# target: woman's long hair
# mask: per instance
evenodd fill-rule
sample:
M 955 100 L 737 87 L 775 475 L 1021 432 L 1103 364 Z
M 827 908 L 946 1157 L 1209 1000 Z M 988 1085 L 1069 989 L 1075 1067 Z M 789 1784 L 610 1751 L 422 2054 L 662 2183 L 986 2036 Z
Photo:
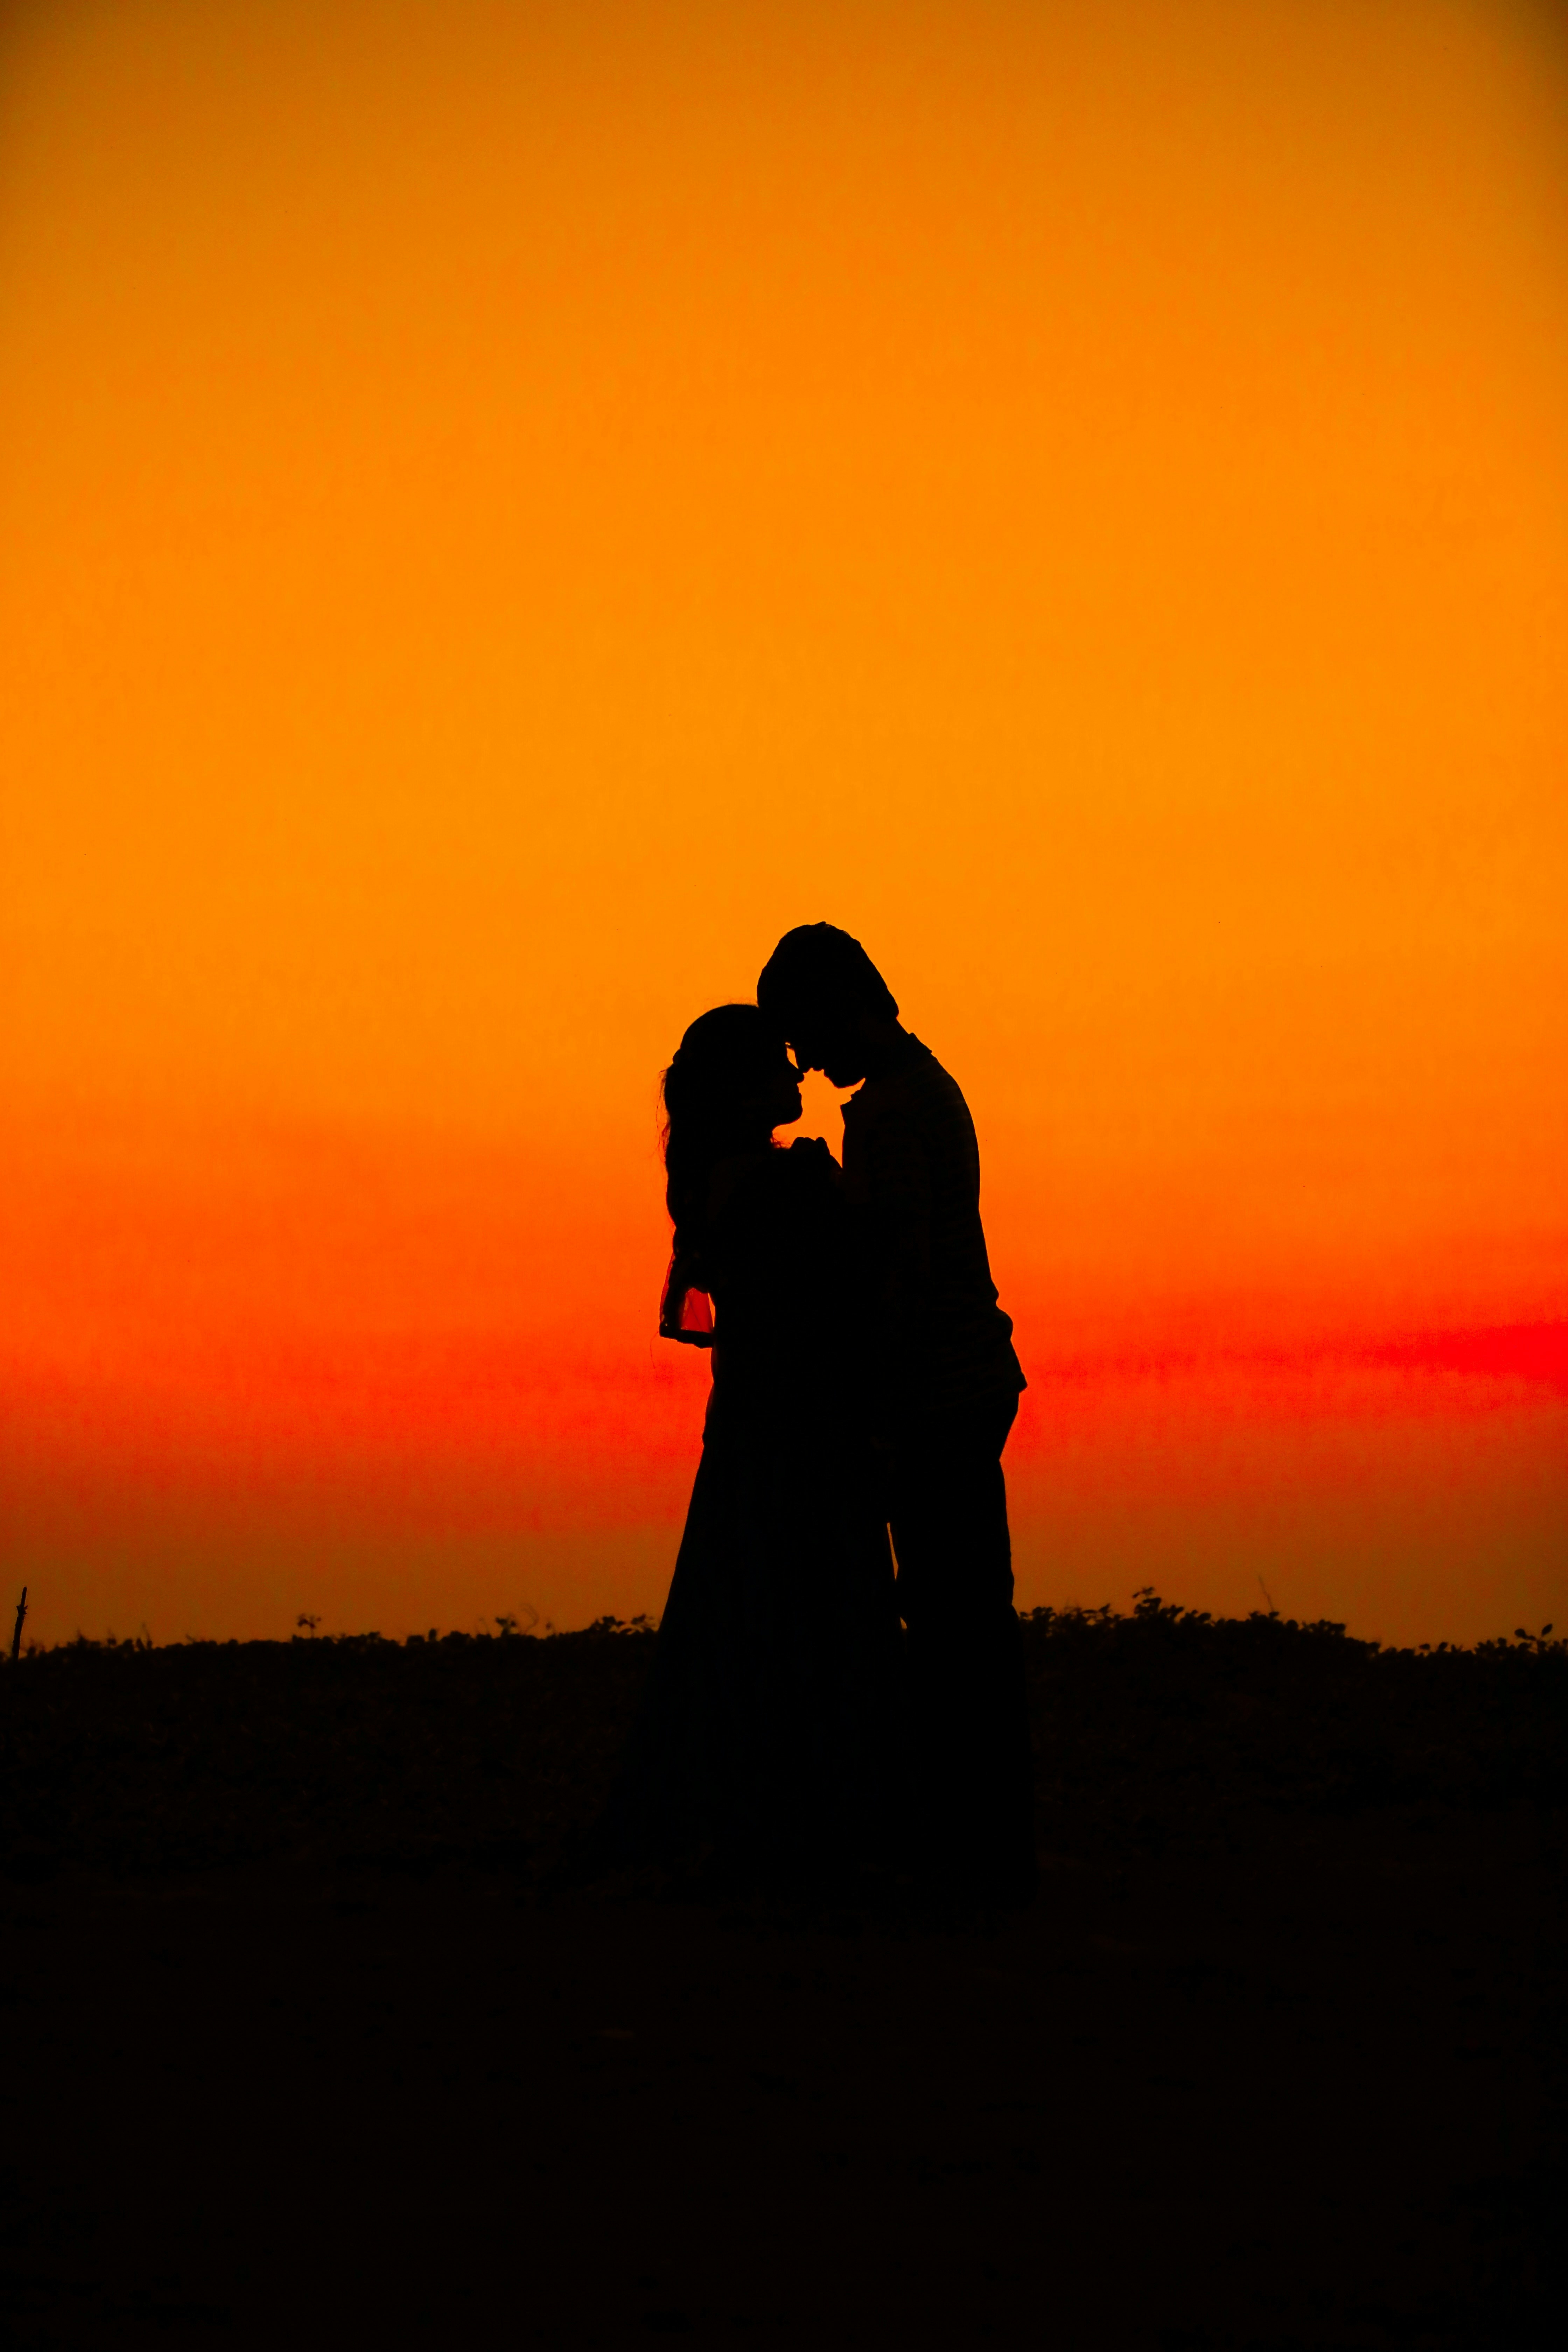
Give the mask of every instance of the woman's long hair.
M 740 1098 L 755 1088 L 784 1052 L 781 1033 L 754 1004 L 732 1003 L 714 1007 L 689 1025 L 660 1082 L 665 1121 L 661 1136 L 668 1209 L 674 1225 L 673 1253 L 661 1307 L 660 1327 L 665 1335 L 702 1343 L 706 1331 L 682 1323 L 686 1295 L 708 1290 L 704 1260 L 708 1204 L 714 1168 L 729 1153 L 754 1146 L 758 1139 L 756 1116 L 744 1110 Z

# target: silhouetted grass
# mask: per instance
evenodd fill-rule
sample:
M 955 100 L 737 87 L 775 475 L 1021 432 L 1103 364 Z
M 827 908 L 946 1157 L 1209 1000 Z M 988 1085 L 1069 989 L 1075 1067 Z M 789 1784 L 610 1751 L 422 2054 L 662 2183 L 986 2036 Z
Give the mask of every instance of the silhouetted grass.
M 0 1858 L 15 1876 L 41 1876 L 66 1864 L 133 1872 L 204 1869 L 268 1855 L 310 1854 L 418 1869 L 447 1860 L 542 1868 L 603 1803 L 652 1652 L 652 1631 L 606 1619 L 584 1632 L 537 1637 L 509 1631 L 391 1641 L 374 1635 L 170 1646 L 78 1640 L 0 1669 L 0 1734 L 7 1780 Z M 1543 1632 L 1463 1650 L 1397 1651 L 1271 1614 L 1218 1621 L 1143 1593 L 1132 1611 L 1037 1611 L 1026 1619 L 1041 1844 L 1060 1853 L 1141 1853 L 1246 1843 L 1287 1817 L 1331 1819 L 1391 1809 L 1560 1808 L 1568 1790 L 1568 1645 Z
M 1391 1649 L 1352 1637 L 1336 1622 L 1303 1623 L 1260 1612 L 1230 1621 L 1177 1608 L 1145 1591 L 1126 1617 L 1110 1611 L 1038 1611 L 1026 1620 L 1041 1827 L 1077 1844 L 1087 1835 L 1159 1851 L 1173 1841 L 1228 1843 L 1285 1816 L 1332 1819 L 1391 1808 L 1441 1810 L 1561 1806 L 1568 1790 L 1568 1646 L 1547 1629 L 1465 1648 Z

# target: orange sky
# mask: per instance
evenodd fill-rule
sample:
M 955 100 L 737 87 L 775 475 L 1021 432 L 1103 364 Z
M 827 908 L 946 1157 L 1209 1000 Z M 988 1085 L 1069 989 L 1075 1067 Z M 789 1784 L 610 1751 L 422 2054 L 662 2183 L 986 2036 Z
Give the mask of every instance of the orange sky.
M 1146 1580 L 1202 1605 L 1324 1610 L 1401 1639 L 1470 1634 L 1568 1612 L 1568 1352 L 1559 1337 L 1470 1351 L 1417 1335 L 1568 1322 L 1568 47 L 1545 7 L 1311 0 L 1005 5 L 401 5 L 401 0 L 12 5 L 0 33 L 0 761 L 4 781 L 5 1550 L 34 1588 L 37 1631 L 286 1632 L 299 1610 L 390 1630 L 534 1606 L 561 1622 L 660 1602 L 694 1456 L 704 1369 L 650 1338 L 666 1237 L 654 1145 L 656 1073 L 696 1010 L 750 989 L 780 929 L 824 915 L 862 935 L 980 1119 L 993 1255 L 1034 1381 L 1011 1461 L 1023 1598 L 1120 1599 Z

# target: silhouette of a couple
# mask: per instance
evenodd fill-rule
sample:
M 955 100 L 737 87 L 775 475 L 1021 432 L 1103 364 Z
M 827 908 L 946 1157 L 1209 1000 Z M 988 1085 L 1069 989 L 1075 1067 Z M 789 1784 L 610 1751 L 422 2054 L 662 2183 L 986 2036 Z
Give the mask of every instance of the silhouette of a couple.
M 704 1852 L 747 1875 L 835 1874 L 877 1861 L 913 1869 L 963 1895 L 1022 1897 L 1033 1884 L 1029 1738 L 1001 1456 L 1025 1382 L 990 1274 L 980 1216 L 976 1134 L 959 1086 L 900 1020 L 898 1003 L 858 940 L 821 922 L 789 931 L 760 974 L 756 1004 L 721 1004 L 690 1024 L 663 1079 L 667 1201 L 676 1231 L 659 1323 L 664 1337 L 712 1348 L 712 1383 L 701 1457 L 645 1699 L 610 1815 L 617 1852 L 670 1860 Z M 854 1094 L 845 1107 L 842 1170 L 822 1140 L 773 1140 L 801 1116 L 801 1074 L 816 1067 Z

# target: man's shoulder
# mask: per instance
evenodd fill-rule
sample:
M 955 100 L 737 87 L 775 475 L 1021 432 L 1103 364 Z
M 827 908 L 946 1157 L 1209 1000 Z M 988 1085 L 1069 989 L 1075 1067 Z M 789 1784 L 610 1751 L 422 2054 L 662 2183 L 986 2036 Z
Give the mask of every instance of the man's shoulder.
M 896 1066 L 865 1083 L 844 1107 L 847 1150 L 904 1149 L 942 1160 L 956 1150 L 966 1159 L 974 1148 L 974 1127 L 959 1085 L 921 1041 L 910 1037 Z
M 956 1095 L 962 1099 L 962 1093 L 957 1081 L 929 1047 L 912 1034 L 908 1042 L 911 1050 L 903 1059 L 901 1066 L 908 1083 L 925 1091 Z
M 958 1082 L 923 1043 L 911 1035 L 910 1045 L 913 1050 L 902 1057 L 895 1076 L 910 1114 L 939 1128 L 950 1128 L 955 1122 L 968 1128 L 972 1123 L 967 1104 Z

